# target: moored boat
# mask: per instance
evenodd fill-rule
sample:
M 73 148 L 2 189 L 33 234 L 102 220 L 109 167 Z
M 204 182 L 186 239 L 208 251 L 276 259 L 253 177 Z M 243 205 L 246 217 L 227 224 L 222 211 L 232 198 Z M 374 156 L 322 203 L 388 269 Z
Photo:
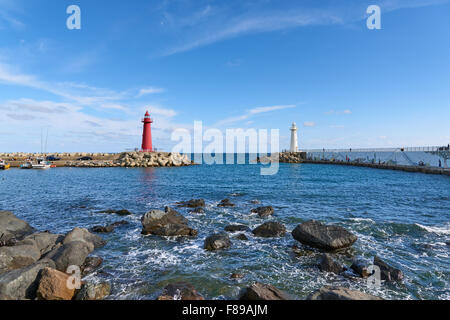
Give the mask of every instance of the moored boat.
M 10 168 L 10 164 L 8 163 L 6 163 L 6 161 L 0 159 L 0 170 L 6 170 Z
M 32 161 L 28 159 L 25 162 L 20 165 L 20 169 L 31 169 L 33 168 L 32 163 Z
M 51 165 L 50 162 L 47 161 L 42 158 L 38 158 L 36 159 L 37 163 L 33 163 L 32 165 L 32 169 L 50 169 Z

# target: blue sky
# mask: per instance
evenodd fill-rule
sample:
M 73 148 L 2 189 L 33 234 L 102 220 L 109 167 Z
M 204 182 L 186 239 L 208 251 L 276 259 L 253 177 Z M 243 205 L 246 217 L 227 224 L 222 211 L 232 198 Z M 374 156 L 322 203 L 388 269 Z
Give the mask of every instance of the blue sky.
M 49 131 L 48 151 L 88 151 L 113 152 L 140 146 L 141 118 L 148 108 L 154 119 L 154 145 L 168 151 L 175 143 L 169 140 L 172 129 L 191 128 L 194 120 L 201 120 L 206 128 L 279 128 L 281 136 L 280 147 L 287 148 L 289 144 L 289 127 L 293 120 L 299 125 L 300 148 L 372 147 L 442 145 L 450 143 L 450 35 L 450 0 L 352 0 L 294 1 L 266 0 L 236 1 L 190 0 L 134 1 L 104 0 L 38 0 L 0 0 L 0 151 L 40 151 L 42 128 Z M 382 12 L 382 30 L 368 30 L 366 26 L 366 8 L 372 4 L 380 5 Z M 73 3 L 81 7 L 82 30 L 68 30 L 66 8 Z

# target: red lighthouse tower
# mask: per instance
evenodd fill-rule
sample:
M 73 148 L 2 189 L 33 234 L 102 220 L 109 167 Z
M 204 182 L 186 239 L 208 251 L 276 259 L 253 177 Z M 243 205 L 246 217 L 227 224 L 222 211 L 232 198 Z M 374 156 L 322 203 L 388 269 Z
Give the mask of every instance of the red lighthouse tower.
M 150 115 L 148 111 L 147 111 L 142 121 L 143 125 L 143 129 L 142 147 L 141 151 L 144 152 L 153 152 L 152 145 L 151 127 L 151 123 L 153 123 L 153 121 L 150 117 Z

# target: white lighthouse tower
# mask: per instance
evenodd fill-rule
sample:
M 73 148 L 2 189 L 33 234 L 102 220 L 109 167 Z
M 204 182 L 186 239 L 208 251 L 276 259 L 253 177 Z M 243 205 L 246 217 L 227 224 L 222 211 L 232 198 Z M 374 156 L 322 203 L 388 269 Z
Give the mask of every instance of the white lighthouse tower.
M 298 152 L 298 144 L 297 131 L 297 127 L 295 121 L 292 125 L 291 129 L 290 127 L 291 133 L 291 137 L 290 152 Z

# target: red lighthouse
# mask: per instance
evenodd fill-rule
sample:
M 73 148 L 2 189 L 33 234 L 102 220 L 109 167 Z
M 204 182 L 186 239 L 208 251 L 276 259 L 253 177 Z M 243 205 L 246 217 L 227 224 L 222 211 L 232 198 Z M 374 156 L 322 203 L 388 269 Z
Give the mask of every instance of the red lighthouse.
M 153 152 L 152 145 L 151 127 L 151 123 L 153 123 L 153 121 L 150 117 L 149 112 L 147 111 L 142 122 L 143 124 L 144 122 L 143 129 L 142 147 L 141 151 L 144 152 Z

